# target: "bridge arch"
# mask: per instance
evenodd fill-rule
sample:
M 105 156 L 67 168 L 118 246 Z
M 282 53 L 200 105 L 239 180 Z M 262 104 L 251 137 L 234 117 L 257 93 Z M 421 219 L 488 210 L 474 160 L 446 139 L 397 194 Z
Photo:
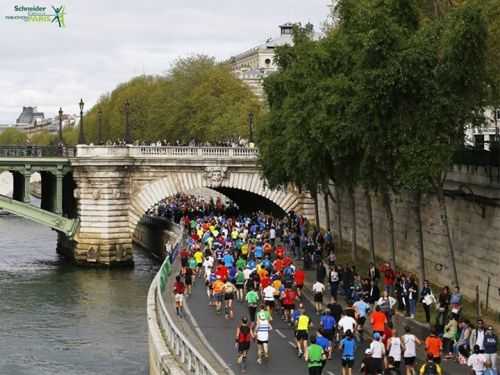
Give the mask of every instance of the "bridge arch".
M 306 201 L 309 203 L 312 201 L 310 197 L 293 189 L 281 190 L 273 190 L 268 188 L 265 184 L 261 176 L 255 173 L 248 173 L 240 171 L 231 171 L 224 167 L 216 167 L 203 171 L 197 171 L 170 173 L 166 176 L 149 182 L 145 184 L 134 194 L 130 198 L 129 228 L 132 234 L 136 226 L 146 211 L 155 204 L 166 197 L 185 192 L 186 193 L 199 188 L 207 188 L 222 192 L 228 189 L 237 190 L 252 193 L 268 200 L 286 212 L 291 210 L 300 211 Z

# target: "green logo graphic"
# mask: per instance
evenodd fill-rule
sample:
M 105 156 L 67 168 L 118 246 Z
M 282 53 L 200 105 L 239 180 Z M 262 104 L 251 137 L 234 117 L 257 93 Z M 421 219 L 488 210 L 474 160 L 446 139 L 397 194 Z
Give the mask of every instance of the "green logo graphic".
M 53 13 L 49 11 L 47 12 L 48 7 L 37 5 L 30 6 L 14 5 L 14 15 L 6 15 L 5 18 L 9 20 L 18 20 L 31 23 L 52 23 L 57 24 L 59 28 L 65 27 L 65 10 L 64 6 L 51 6 Z
M 55 14 L 53 20 L 52 18 L 52 22 L 53 24 L 56 20 L 58 23 L 59 27 L 65 27 L 64 20 L 64 15 L 65 15 L 63 6 L 61 6 L 58 8 L 52 6 L 53 11 L 54 9 Z

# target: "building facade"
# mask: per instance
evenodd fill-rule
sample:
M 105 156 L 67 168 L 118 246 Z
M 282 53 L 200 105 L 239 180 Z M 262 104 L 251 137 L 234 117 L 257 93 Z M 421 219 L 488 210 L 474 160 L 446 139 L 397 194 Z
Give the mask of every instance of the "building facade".
M 290 23 L 286 23 L 280 26 L 280 33 L 279 37 L 267 39 L 264 43 L 243 52 L 230 58 L 232 69 L 235 76 L 247 84 L 257 97 L 262 99 L 264 94 L 263 87 L 263 79 L 278 69 L 274 60 L 275 52 L 275 48 L 286 44 L 293 45 L 293 30 L 294 24 Z

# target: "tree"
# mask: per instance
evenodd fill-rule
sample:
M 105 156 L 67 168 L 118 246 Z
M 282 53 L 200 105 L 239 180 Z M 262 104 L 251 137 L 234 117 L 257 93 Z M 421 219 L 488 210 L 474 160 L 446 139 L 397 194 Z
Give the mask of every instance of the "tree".
M 21 145 L 26 144 L 27 138 L 26 134 L 16 129 L 12 128 L 9 128 L 0 133 L 0 144 L 3 145 Z
M 129 121 L 133 140 L 152 141 L 164 140 L 173 143 L 177 140 L 188 142 L 193 139 L 202 142 L 214 142 L 221 139 L 240 136 L 248 137 L 248 128 L 247 119 L 250 112 L 254 113 L 257 123 L 261 115 L 261 107 L 259 101 L 245 84 L 234 76 L 227 65 L 216 63 L 214 59 L 204 56 L 197 56 L 177 60 L 166 76 L 140 76 L 118 86 L 112 93 L 103 96 L 84 118 L 86 134 L 89 141 L 96 142 L 98 121 L 97 116 L 98 109 L 102 111 L 102 133 L 105 140 L 124 139 L 125 125 L 124 105 L 127 100 L 130 104 L 129 111 Z
M 44 146 L 53 145 L 57 143 L 57 136 L 49 133 L 46 129 L 43 131 L 35 134 L 30 138 L 31 144 Z
M 402 121 L 401 153 L 398 159 L 398 170 L 404 185 L 411 191 L 416 193 L 419 201 L 421 192 L 430 191 L 435 192 L 440 207 L 441 217 L 447 240 L 455 284 L 459 286 L 458 273 L 456 268 L 454 244 L 449 222 L 444 187 L 447 173 L 451 166 L 453 153 L 463 142 L 464 127 L 469 124 L 477 124 L 483 121 L 487 76 L 486 64 L 487 40 L 487 27 L 479 9 L 472 5 L 466 4 L 450 11 L 442 20 L 426 24 L 414 36 L 410 47 L 404 52 L 403 69 L 406 80 L 405 91 L 402 96 L 406 111 L 401 111 Z

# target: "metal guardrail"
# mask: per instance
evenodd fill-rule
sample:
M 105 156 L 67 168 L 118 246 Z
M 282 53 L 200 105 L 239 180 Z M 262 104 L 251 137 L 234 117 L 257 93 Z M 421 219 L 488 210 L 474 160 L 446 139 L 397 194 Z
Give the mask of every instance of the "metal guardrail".
M 26 145 L 24 146 L 8 145 L 6 146 L 0 146 L 0 157 L 11 157 L 18 158 L 16 157 L 29 158 L 58 157 L 74 157 L 76 149 L 74 147 L 58 146 L 46 146 Z
M 179 249 L 184 237 L 182 236 L 175 246 L 170 258 L 167 258 L 156 275 L 151 285 L 148 295 L 148 319 L 150 323 L 149 329 L 151 338 L 150 341 L 150 359 L 155 361 L 155 363 L 150 363 L 150 368 L 156 369 L 159 374 L 179 374 L 186 373 L 197 375 L 218 375 L 217 372 L 188 340 L 179 329 L 167 309 L 163 296 L 163 292 L 167 284 L 168 279 L 172 272 L 171 261 L 174 262 Z M 156 321 L 150 322 L 152 313 L 151 308 L 154 308 Z M 183 366 L 184 371 L 178 368 L 174 365 L 173 360 L 179 363 Z M 156 332 L 156 324 L 159 332 Z M 152 349 L 155 353 L 151 353 Z

